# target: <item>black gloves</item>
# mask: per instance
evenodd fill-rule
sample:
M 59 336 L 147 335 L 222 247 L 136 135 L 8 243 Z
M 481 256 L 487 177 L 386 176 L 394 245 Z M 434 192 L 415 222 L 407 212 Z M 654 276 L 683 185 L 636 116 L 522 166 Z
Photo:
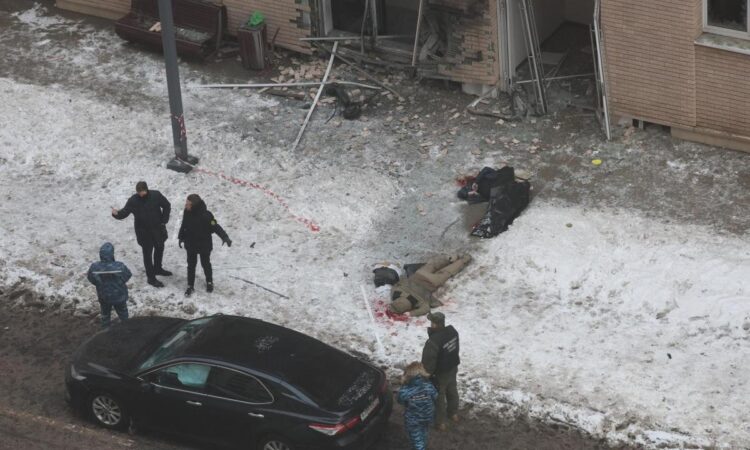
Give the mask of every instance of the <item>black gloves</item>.
M 178 240 L 179 249 L 180 248 L 184 247 L 183 246 L 183 242 L 185 241 L 181 240 Z
M 226 244 L 229 247 L 231 247 L 232 243 L 231 239 L 228 238 L 222 241 L 222 245 Z

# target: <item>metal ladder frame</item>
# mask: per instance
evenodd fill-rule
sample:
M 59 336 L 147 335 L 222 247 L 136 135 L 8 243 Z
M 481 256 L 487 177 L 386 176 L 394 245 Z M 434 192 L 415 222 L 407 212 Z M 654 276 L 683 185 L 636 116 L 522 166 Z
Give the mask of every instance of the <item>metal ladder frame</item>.
M 546 91 L 544 84 L 544 70 L 542 62 L 540 58 L 541 52 L 533 5 L 530 0 L 519 0 L 519 5 L 521 9 L 522 21 L 525 34 L 525 40 L 528 59 L 536 102 L 536 109 L 538 114 L 542 115 L 546 114 L 548 109 Z
M 611 130 L 606 83 L 603 64 L 604 65 L 602 46 L 602 38 L 600 26 L 601 14 L 601 4 L 600 0 L 596 0 L 594 13 L 593 22 L 590 28 L 592 50 L 595 67 L 595 84 L 597 93 L 596 104 L 596 108 L 597 118 L 602 126 L 607 140 L 611 140 Z

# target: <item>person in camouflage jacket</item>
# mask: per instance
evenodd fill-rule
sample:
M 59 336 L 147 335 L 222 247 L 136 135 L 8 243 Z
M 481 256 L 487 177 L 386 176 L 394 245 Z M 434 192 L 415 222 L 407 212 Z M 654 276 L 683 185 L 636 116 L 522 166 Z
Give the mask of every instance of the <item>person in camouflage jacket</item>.
M 434 421 L 435 409 L 435 401 L 437 397 L 437 390 L 429 380 L 429 376 L 421 362 L 413 362 L 407 366 L 404 372 L 403 384 L 398 393 L 397 401 L 405 407 L 404 417 L 406 430 L 414 450 L 426 450 L 429 428 Z

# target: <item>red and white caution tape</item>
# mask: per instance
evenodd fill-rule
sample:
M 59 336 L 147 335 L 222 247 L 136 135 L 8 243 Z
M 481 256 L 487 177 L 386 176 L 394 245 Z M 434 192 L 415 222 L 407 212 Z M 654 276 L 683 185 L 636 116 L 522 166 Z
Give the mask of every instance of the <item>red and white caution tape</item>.
M 229 176 L 221 172 L 215 172 L 210 170 L 197 167 L 194 167 L 193 171 L 217 177 L 230 182 L 236 185 L 258 190 L 262 192 L 267 196 L 273 199 L 283 207 L 294 220 L 303 224 L 312 232 L 316 232 L 320 231 L 320 227 L 317 223 L 310 219 L 296 215 L 292 212 L 290 207 L 286 200 L 266 187 L 256 183 L 239 179 L 235 177 Z

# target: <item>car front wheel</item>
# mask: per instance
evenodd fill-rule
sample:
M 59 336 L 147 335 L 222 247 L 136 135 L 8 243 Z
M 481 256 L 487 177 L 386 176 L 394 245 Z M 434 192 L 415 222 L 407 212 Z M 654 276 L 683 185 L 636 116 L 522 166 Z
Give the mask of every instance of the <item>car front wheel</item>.
M 95 421 L 101 426 L 112 429 L 123 429 L 127 425 L 129 418 L 127 411 L 121 402 L 113 396 L 107 393 L 97 393 L 91 397 L 90 406 L 90 411 Z
M 268 436 L 261 440 L 257 450 L 295 450 L 295 448 L 284 439 L 276 436 Z

